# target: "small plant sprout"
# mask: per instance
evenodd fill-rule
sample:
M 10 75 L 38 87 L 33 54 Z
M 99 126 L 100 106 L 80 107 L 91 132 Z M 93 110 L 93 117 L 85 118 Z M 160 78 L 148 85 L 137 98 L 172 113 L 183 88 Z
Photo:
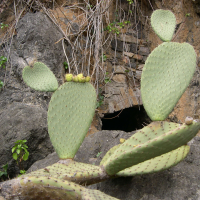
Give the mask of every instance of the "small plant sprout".
M 190 13 L 185 13 L 187 14 L 184 16 L 189 17 L 192 15 Z
M 96 108 L 100 107 L 103 103 L 104 99 L 104 96 L 102 94 L 102 90 L 103 89 L 99 88 L 98 100 L 97 103 Z
M 107 57 L 104 53 L 102 57 L 101 55 L 101 60 L 105 62 L 107 58 Z
M 1 29 L 3 29 L 9 26 L 7 25 L 9 24 L 0 23 L 1 27 Z
M 1 56 L 0 59 L 0 67 L 3 67 L 5 70 L 5 64 L 7 61 L 7 57 Z
M 4 171 L 0 171 L 0 177 L 2 181 L 3 181 L 6 176 L 7 179 L 8 175 L 7 171 L 8 167 L 8 164 L 7 164 L 3 165 L 3 167 Z
M 26 161 L 28 159 L 29 155 L 29 153 L 27 149 L 28 147 L 25 143 L 28 141 L 26 140 L 18 140 L 15 142 L 15 146 L 12 148 L 13 158 L 15 160 L 16 160 L 20 170 L 24 168 L 21 165 L 22 161 Z
M 109 72 L 106 72 L 105 78 L 104 81 L 106 84 L 112 81 L 110 79 L 108 76 Z
M 129 4 L 132 4 L 134 2 L 131 0 L 127 0 Z
M 4 84 L 3 81 L 0 80 L 0 90 L 2 88 Z
M 96 156 L 97 157 L 99 157 L 102 153 L 103 152 L 98 152 Z
M 67 70 L 68 68 L 69 67 L 67 62 L 65 61 L 63 64 L 65 69 Z

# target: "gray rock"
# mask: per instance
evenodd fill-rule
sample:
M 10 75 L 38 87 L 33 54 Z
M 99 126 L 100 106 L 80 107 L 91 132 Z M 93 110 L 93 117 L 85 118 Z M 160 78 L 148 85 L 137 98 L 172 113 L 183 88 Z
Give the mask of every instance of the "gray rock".
M 22 57 L 26 62 L 32 62 L 33 60 L 37 60 L 43 62 L 50 67 L 50 68 L 59 79 L 63 79 L 62 78 L 64 71 L 63 63 L 64 61 L 64 56 L 61 42 L 56 43 L 59 39 L 63 37 L 59 30 L 46 15 L 40 12 L 35 13 L 27 13 L 19 22 L 17 26 L 17 35 L 15 43 L 15 47 L 18 57 Z M 15 63 L 15 59 L 11 61 Z M 20 65 L 19 61 L 16 62 Z
M 126 46 L 123 41 L 117 40 L 112 40 L 111 43 L 111 47 L 114 51 L 116 48 L 116 51 L 121 52 L 125 51 L 124 50 L 124 48 L 127 52 L 129 48 L 129 47 L 126 43 Z
M 137 54 L 138 52 L 137 48 L 138 50 L 138 45 L 133 43 L 131 43 L 130 46 L 130 52 L 135 53 Z
M 151 53 L 150 52 L 148 47 L 144 47 L 142 45 L 139 49 L 139 54 L 142 55 L 147 56 Z
M 12 157 L 11 151 L 15 141 L 25 139 L 27 140 L 30 154 L 29 158 L 24 164 L 24 169 L 27 169 L 36 161 L 44 158 L 53 151 L 53 149 L 47 131 L 47 122 L 46 118 L 48 105 L 52 92 L 38 92 L 28 87 L 22 80 L 22 69 L 33 61 L 40 61 L 45 63 L 53 72 L 61 84 L 63 83 L 64 71 L 63 62 L 65 59 L 61 42 L 56 43 L 59 39 L 63 37 L 57 28 L 45 14 L 39 12 L 35 13 L 26 13 L 18 23 L 16 31 L 17 33 L 13 39 L 13 44 L 11 50 L 11 66 L 7 65 L 6 84 L 4 90 L 0 91 L 1 100 L 0 101 L 0 123 L 1 127 L 0 134 L 0 142 L 1 146 L 0 155 L 0 167 L 7 163 L 9 164 L 8 171 L 11 178 L 19 171 L 15 161 Z M 2 80 L 5 74 L 5 70 L 1 70 L 0 78 Z
M 16 162 L 12 157 L 12 153 L 11 150 L 17 140 L 27 140 L 27 144 L 29 153 L 30 153 L 28 161 L 23 162 L 23 168 L 27 169 L 37 160 L 45 158 L 49 153 L 53 152 L 53 148 L 51 143 L 49 137 L 47 130 L 47 112 L 43 109 L 41 107 L 32 105 L 32 106 L 23 103 L 19 103 L 15 102 L 2 111 L 0 113 L 0 147 L 1 145 L 0 152 L 0 162 L 2 166 L 7 163 L 9 164 L 8 173 L 11 177 L 15 176 L 18 172 L 18 168 Z

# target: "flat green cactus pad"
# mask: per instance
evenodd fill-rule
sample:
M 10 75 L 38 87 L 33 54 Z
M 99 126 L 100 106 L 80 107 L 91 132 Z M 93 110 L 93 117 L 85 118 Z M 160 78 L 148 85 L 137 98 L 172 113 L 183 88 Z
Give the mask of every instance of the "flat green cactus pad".
M 66 199 L 68 200 L 81 199 L 81 191 L 85 189 L 77 184 L 63 180 L 56 179 L 51 177 L 35 177 L 27 176 L 25 177 L 19 178 L 20 182 L 20 188 L 16 195 L 14 196 L 22 197 L 24 197 L 19 199 L 48 199 L 52 200 L 59 199 Z
M 109 196 L 102 192 L 98 190 L 85 189 L 82 193 L 82 200 L 119 200 L 119 199 Z
M 25 83 L 30 87 L 36 90 L 41 91 L 47 91 L 51 92 L 56 90 L 58 88 L 58 84 L 57 80 L 55 76 L 49 68 L 44 64 L 40 62 L 36 62 L 33 67 L 27 66 L 23 69 L 22 76 Z
M 153 50 L 153 51 L 147 59 L 142 73 L 141 80 L 141 94 L 144 107 L 146 111 L 150 118 L 154 121 L 165 120 L 173 109 L 185 90 L 189 84 L 192 78 L 196 68 L 196 54 L 193 47 L 187 43 L 164 42 L 159 46 Z
M 81 200 L 117 200 L 117 199 L 109 196 L 97 190 L 94 190 L 88 189 L 75 183 L 64 180 L 57 179 L 53 177 L 46 177 L 24 176 L 16 180 L 16 185 L 14 189 L 16 192 L 15 196 L 20 198 L 21 199 L 46 199 L 53 200 L 57 199 L 76 200 L 74 199 Z
M 188 155 L 190 148 L 188 145 L 184 145 L 179 148 L 162 155 L 143 162 L 121 171 L 117 173 L 117 176 L 132 176 L 145 174 L 149 173 L 153 173 L 165 170 L 170 168 L 176 165 L 180 162 Z
M 34 171 L 29 174 L 31 176 L 36 176 L 40 177 L 43 176 L 47 177 L 51 177 L 62 180 L 66 180 L 74 182 L 79 184 L 88 185 L 101 181 L 108 178 L 107 176 L 102 170 L 99 166 L 92 165 L 73 161 L 74 160 L 68 159 L 63 162 L 68 161 L 64 164 L 62 164 L 63 160 L 59 161 L 59 162 L 40 170 Z
M 101 161 L 100 165 L 103 165 L 115 151 L 115 150 L 119 148 L 121 144 L 119 144 L 115 146 L 110 149 L 105 155 Z
M 151 17 L 151 23 L 152 27 L 155 32 L 160 38 L 163 41 L 171 41 L 173 34 L 175 30 L 176 23 L 176 19 L 174 15 L 171 11 L 167 10 L 165 10 L 159 9 L 154 11 Z
M 108 175 L 113 175 L 120 171 L 132 166 L 143 162 L 169 152 L 178 148 L 184 145 L 194 137 L 198 132 L 200 128 L 200 122 L 194 120 L 191 125 L 184 125 L 186 124 L 181 125 L 173 123 L 165 122 L 154 122 L 139 131 L 127 140 L 117 148 L 114 152 L 106 161 L 103 165 Z
M 73 158 L 80 146 L 91 124 L 94 114 L 96 106 L 96 92 L 94 88 L 90 83 L 85 83 L 67 82 L 57 89 L 52 96 L 51 100 L 49 104 L 48 115 L 48 130 L 50 137 L 52 143 L 60 159 L 64 159 Z

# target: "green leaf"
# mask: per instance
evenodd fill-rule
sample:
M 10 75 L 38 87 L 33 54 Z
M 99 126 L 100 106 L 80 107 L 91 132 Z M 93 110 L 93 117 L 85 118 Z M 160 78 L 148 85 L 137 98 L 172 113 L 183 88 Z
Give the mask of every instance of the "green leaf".
M 17 160 L 18 156 L 17 157 L 17 153 L 13 153 L 13 159 Z
M 20 174 L 25 174 L 26 172 L 26 170 L 20 170 Z
M 0 171 L 0 176 L 1 178 L 4 174 L 5 176 L 5 172 Z
M 12 149 L 12 153 L 16 150 L 17 146 L 14 146 Z
M 8 165 L 9 164 L 5 164 L 4 166 L 3 164 L 3 168 L 6 172 L 7 171 Z
M 27 152 L 23 155 L 23 159 L 25 162 L 28 158 L 29 157 L 29 153 Z
M 18 154 L 20 154 L 21 151 L 19 150 L 21 149 L 17 149 L 16 152 Z
M 26 148 L 22 147 L 23 150 L 27 153 L 28 152 Z

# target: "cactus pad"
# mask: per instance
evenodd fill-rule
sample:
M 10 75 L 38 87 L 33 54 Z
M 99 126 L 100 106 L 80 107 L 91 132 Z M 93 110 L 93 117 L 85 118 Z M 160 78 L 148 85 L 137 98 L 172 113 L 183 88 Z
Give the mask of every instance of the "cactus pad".
M 64 159 L 73 158 L 81 144 L 89 128 L 92 121 L 96 106 L 96 93 L 94 87 L 89 83 L 83 83 L 67 82 L 60 87 L 59 87 L 57 91 L 53 94 L 51 100 L 49 104 L 48 115 L 48 130 L 50 137 L 52 143 L 60 159 Z
M 179 148 L 162 155 L 151 159 L 143 162 L 121 171 L 117 173 L 117 176 L 132 176 L 150 173 L 153 173 L 165 170 L 170 168 L 174 166 L 180 162 L 188 155 L 190 148 L 188 145 L 184 145 Z
M 62 180 L 66 180 L 74 182 L 80 184 L 88 185 L 99 182 L 103 180 L 108 178 L 107 176 L 102 169 L 98 166 L 83 163 L 72 161 L 74 160 L 69 159 L 67 160 L 62 160 L 57 163 L 54 164 L 43 169 L 38 170 L 30 173 L 29 175 L 32 176 L 37 176 L 41 177 L 42 176 L 51 177 Z M 59 163 L 64 161 L 64 162 L 67 161 L 68 162 L 64 164 L 62 163 Z
M 152 122 L 149 126 L 145 127 L 139 131 L 127 140 L 117 148 L 111 156 L 106 161 L 103 165 L 108 175 L 113 175 L 122 170 L 150 159 L 161 155 L 169 152 L 176 149 L 181 146 L 184 145 L 194 137 L 197 133 L 200 128 L 200 122 L 194 120 L 191 125 L 184 125 L 186 124 L 181 125 L 173 123 L 165 122 Z
M 55 76 L 49 68 L 44 64 L 40 62 L 36 62 L 33 67 L 27 66 L 23 69 L 22 76 L 25 83 L 30 87 L 36 90 L 41 91 L 47 91 L 51 92 L 56 90 L 58 88 L 58 84 L 57 80 Z
M 155 11 L 154 11 L 151 17 L 151 23 L 152 27 L 155 32 L 160 38 L 163 41 L 171 41 L 173 34 L 175 30 L 176 23 L 176 19 L 174 15 L 171 11 L 167 10 L 164 10 L 160 9 Z
M 154 50 L 147 59 L 142 73 L 141 80 L 141 92 L 143 104 L 146 111 L 149 116 L 153 121 L 157 121 L 166 119 L 186 89 L 190 82 L 192 78 L 196 68 L 196 54 L 193 47 L 187 43 L 181 43 L 164 42 Z
M 59 199 L 69 199 L 67 200 L 81 199 L 81 193 L 84 188 L 74 183 L 49 177 L 35 177 L 27 176 L 19 179 L 20 181 L 20 185 L 21 185 L 19 190 L 22 190 L 15 196 L 19 196 L 24 198 L 22 199 L 48 199 L 52 200 Z
M 98 190 L 85 189 L 82 193 L 82 200 L 119 200 L 119 199 L 109 196 Z

